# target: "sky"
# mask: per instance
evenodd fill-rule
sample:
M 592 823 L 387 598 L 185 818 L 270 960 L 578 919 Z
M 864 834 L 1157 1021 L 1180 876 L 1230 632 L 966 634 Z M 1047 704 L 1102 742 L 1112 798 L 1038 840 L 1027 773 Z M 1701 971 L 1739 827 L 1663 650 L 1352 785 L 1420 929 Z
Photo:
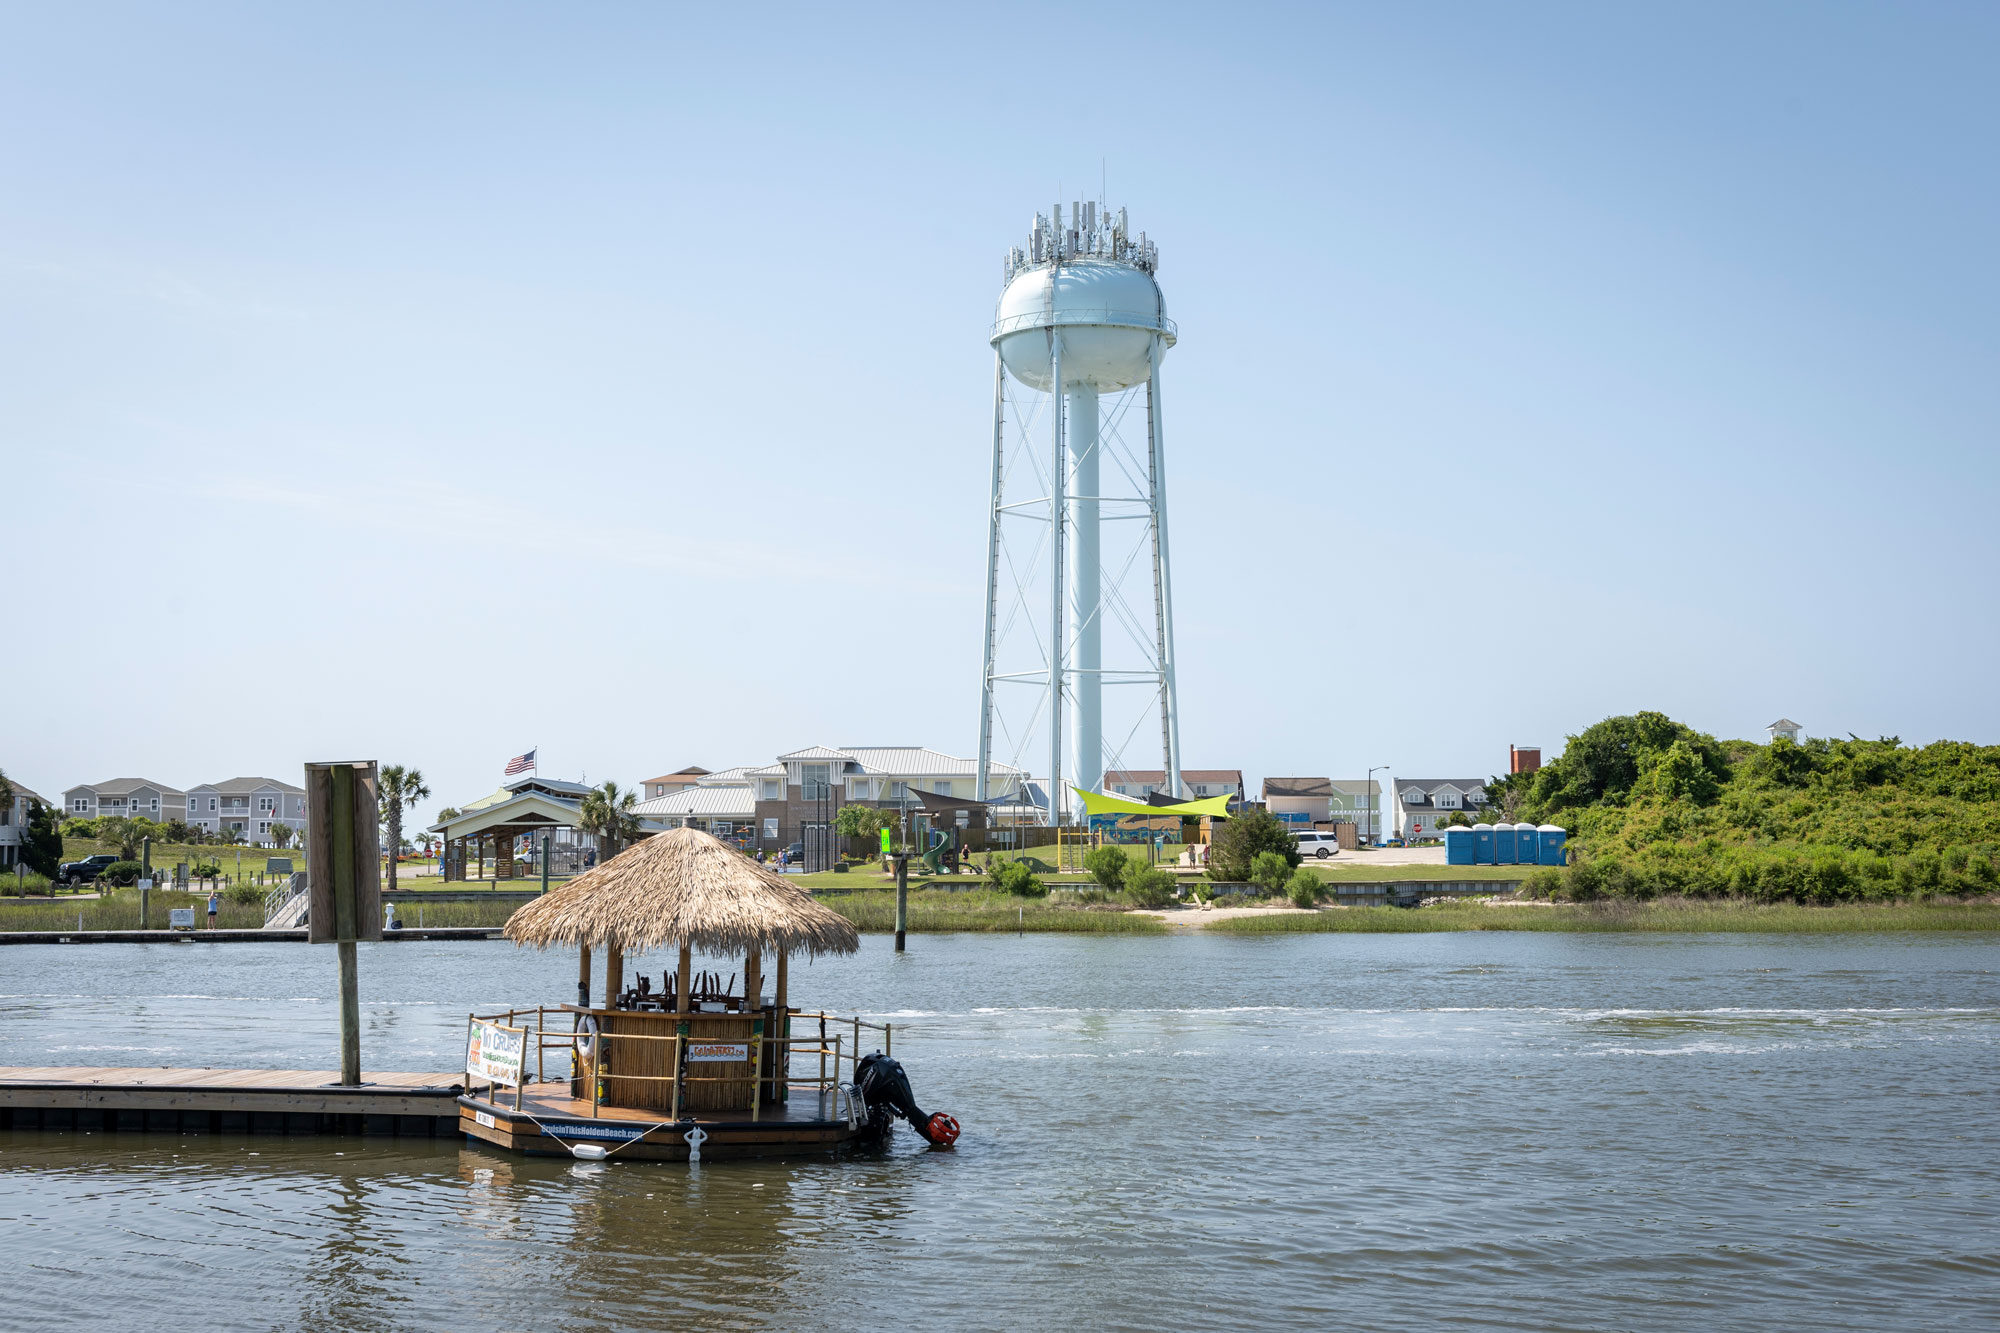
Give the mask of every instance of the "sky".
M 1754 737 L 1783 714 L 1815 734 L 2000 741 L 1995 602 L 1999 321 L 1999 9 L 1975 4 L 814 7 L 79 5 L 0 5 L 0 488 L 12 557 L 11 650 L 0 656 L 0 770 L 43 793 L 119 775 L 190 785 L 346 757 L 421 767 L 441 806 L 492 791 L 508 756 L 538 746 L 544 775 L 629 782 L 694 763 L 718 769 L 817 743 L 976 749 L 992 390 L 991 322 L 1003 254 L 1055 200 L 1100 193 L 1156 239 L 1179 342 L 1162 367 L 1184 764 L 1272 775 L 1485 776 L 1608 715 L 1655 708 L 1722 737 Z

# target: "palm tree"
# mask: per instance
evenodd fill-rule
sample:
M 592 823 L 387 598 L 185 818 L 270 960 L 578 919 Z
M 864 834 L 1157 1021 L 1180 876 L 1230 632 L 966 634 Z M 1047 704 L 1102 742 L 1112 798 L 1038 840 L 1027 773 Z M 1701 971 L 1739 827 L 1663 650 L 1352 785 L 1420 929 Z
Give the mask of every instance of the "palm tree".
M 581 830 L 596 836 L 600 850 L 600 862 L 616 855 L 626 843 L 639 835 L 643 828 L 642 820 L 633 812 L 637 802 L 636 791 L 621 791 L 615 781 L 607 780 L 584 797 L 580 807 L 578 825 Z
M 393 891 L 397 886 L 398 853 L 402 845 L 402 826 L 404 814 L 419 801 L 430 797 L 431 793 L 419 770 L 398 765 L 388 765 L 380 771 L 378 780 L 380 819 L 388 834 L 388 890 Z

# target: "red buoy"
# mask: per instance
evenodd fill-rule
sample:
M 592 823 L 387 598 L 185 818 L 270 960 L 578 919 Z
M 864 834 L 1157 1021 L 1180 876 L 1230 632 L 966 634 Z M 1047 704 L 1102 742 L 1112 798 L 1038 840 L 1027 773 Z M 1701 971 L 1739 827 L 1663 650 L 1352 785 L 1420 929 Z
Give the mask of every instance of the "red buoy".
M 940 1111 L 931 1115 L 926 1124 L 926 1136 L 934 1146 L 950 1147 L 958 1140 L 961 1131 L 959 1123 L 952 1117 Z

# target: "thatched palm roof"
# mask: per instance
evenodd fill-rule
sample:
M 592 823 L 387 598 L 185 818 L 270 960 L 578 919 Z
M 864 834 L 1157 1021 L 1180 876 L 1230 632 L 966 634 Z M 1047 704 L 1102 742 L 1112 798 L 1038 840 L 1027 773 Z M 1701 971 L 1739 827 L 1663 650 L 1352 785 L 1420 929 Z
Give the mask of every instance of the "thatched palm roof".
M 754 949 L 807 954 L 856 952 L 859 938 L 854 926 L 792 883 L 703 831 L 681 827 L 650 837 L 514 912 L 504 929 L 506 937 L 522 945 L 558 945 L 641 951 L 686 944 L 707 953 L 735 954 Z

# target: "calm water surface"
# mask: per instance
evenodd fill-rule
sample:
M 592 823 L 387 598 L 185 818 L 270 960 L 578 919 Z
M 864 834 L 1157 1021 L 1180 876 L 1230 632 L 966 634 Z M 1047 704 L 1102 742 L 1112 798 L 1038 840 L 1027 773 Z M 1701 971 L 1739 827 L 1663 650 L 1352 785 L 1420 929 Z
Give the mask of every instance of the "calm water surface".
M 863 1327 L 1106 1328 L 1299 1326 L 1376 1328 L 1689 1329 L 1992 1327 L 2000 1317 L 2000 1172 L 1993 1149 L 2000 945 L 1968 937 L 1703 937 L 1471 934 L 1274 939 L 917 937 L 902 960 L 872 936 L 859 956 L 794 970 L 801 1002 L 892 1019 L 920 1101 L 964 1122 L 956 1152 L 925 1152 L 905 1128 L 888 1154 L 851 1160 L 680 1166 L 527 1161 L 455 1143 L 32 1133 L 0 1135 L 0 1227 L 8 1263 L 0 1327 L 403 1328 Z M 336 1051 L 332 950 L 279 945 L 12 947 L 0 951 L 0 1064 L 208 1064 L 327 1067 Z M 468 1008 L 560 999 L 573 989 L 574 959 L 485 942 L 363 945 L 364 1060 L 377 1069 L 452 1069 Z

